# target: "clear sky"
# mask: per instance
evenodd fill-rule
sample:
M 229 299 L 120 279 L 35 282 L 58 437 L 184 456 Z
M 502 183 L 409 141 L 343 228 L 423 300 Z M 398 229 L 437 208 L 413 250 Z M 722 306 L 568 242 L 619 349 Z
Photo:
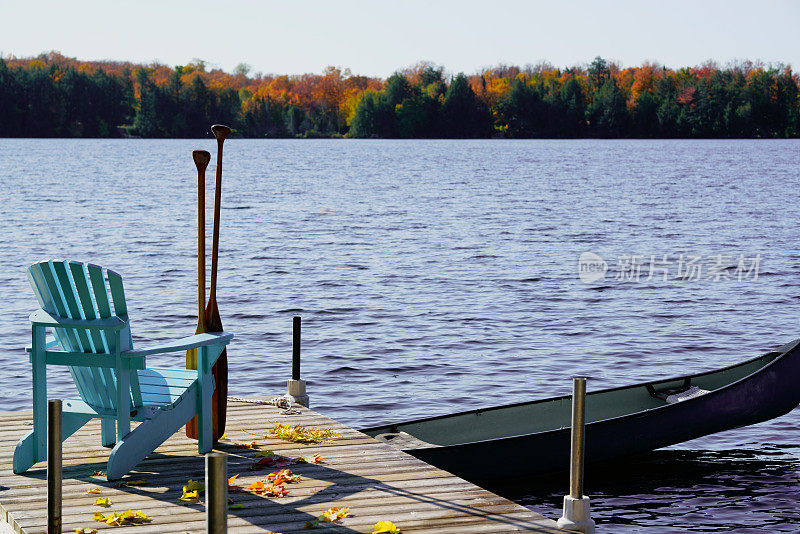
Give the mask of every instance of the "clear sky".
M 229 71 L 243 61 L 263 73 L 289 73 L 320 72 L 327 64 L 350 68 L 354 73 L 386 77 L 395 70 L 426 60 L 445 66 L 448 72 L 472 73 L 483 67 L 503 63 L 520 65 L 546 60 L 559 67 L 590 62 L 597 55 L 630 66 L 651 60 L 672 67 L 695 66 L 711 58 L 723 64 L 736 58 L 788 63 L 800 71 L 800 0 L 703 1 L 668 0 L 664 2 L 583 0 L 518 1 L 426 0 L 381 1 L 329 0 L 325 1 L 207 0 L 119 0 L 0 0 L 0 55 L 24 57 L 51 50 L 82 59 L 113 59 L 147 63 L 158 61 L 174 67 L 198 58 Z

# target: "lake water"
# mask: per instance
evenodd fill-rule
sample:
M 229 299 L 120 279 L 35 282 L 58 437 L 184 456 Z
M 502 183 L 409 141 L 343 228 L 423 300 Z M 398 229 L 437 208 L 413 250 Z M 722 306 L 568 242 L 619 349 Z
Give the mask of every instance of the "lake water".
M 570 393 L 572 375 L 589 374 L 589 390 L 710 369 L 742 361 L 800 336 L 800 257 L 797 207 L 800 203 L 800 141 L 602 141 L 503 141 L 227 140 L 225 150 L 218 302 L 223 323 L 237 338 L 229 350 L 231 395 L 281 394 L 291 367 L 291 316 L 303 317 L 303 369 L 314 409 L 356 427 Z M 196 174 L 190 151 L 199 148 L 215 152 L 214 140 L 30 140 L 0 139 L 0 293 L 3 299 L 0 321 L 0 400 L 2 410 L 30 409 L 30 372 L 23 348 L 29 341 L 28 315 L 37 307 L 24 273 L 31 262 L 51 258 L 90 261 L 118 271 L 126 282 L 134 341 L 139 346 L 193 333 L 196 325 Z M 800 532 L 800 411 L 776 420 L 703 438 L 621 464 L 616 470 L 588 470 L 585 489 L 592 498 L 593 515 L 605 532 Z M 558 517 L 568 480 L 563 474 L 499 490 L 549 517 Z M 604 279 L 583 283 L 577 265 L 583 252 L 593 252 L 609 265 Z M 63 398 L 73 393 L 68 375 L 50 371 L 49 395 Z M 208 230 L 213 202 L 213 164 L 208 171 Z M 154 364 L 183 365 L 183 354 L 155 358 Z

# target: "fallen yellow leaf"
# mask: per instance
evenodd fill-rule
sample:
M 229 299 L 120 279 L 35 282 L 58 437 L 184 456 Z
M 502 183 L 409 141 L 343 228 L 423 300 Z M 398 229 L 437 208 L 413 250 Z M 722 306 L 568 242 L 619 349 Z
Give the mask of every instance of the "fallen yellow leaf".
M 184 492 L 180 498 L 181 501 L 190 502 L 195 502 L 199 501 L 199 495 L 197 490 L 193 491 Z
M 262 491 L 264 489 L 265 485 L 263 481 L 259 479 L 255 482 L 251 484 L 248 488 L 249 491 L 256 492 Z
M 324 522 L 335 522 L 340 519 L 345 518 L 350 516 L 350 512 L 348 507 L 339 508 L 337 507 L 332 507 L 327 510 L 320 516 L 319 516 L 318 520 Z
M 112 501 L 108 498 L 107 497 L 105 498 L 97 498 L 95 502 L 95 505 L 105 507 L 109 507 L 112 505 Z
M 265 483 L 264 480 L 260 479 L 249 486 L 248 490 L 258 495 L 269 497 L 282 497 L 291 493 L 281 484 L 275 484 Z
M 374 525 L 373 530 L 373 534 L 397 534 L 401 531 L 390 521 L 380 521 Z
M 286 482 L 291 483 L 297 483 L 302 479 L 301 475 L 294 475 L 291 470 L 287 469 L 283 469 L 278 472 L 274 472 L 267 475 L 267 480 L 275 484 L 281 484 Z
M 270 433 L 282 439 L 299 443 L 321 443 L 329 441 L 337 437 L 341 437 L 341 435 L 329 429 L 320 429 L 316 427 L 307 428 L 300 426 L 294 426 L 288 423 L 283 423 L 275 422 L 274 427 L 269 430 Z
M 190 479 L 187 484 L 183 486 L 182 490 L 182 494 L 180 498 L 181 501 L 190 502 L 195 502 L 199 501 L 199 494 L 204 492 L 204 483 L 196 481 Z
M 303 457 L 299 457 L 294 461 L 297 463 L 321 463 L 322 461 L 320 454 L 316 454 L 309 458 Z
M 97 534 L 97 529 L 92 529 L 90 528 L 87 527 L 83 528 L 77 528 L 73 531 L 79 534 Z
M 86 495 L 87 494 L 100 494 L 102 493 L 100 489 L 98 488 L 92 488 L 85 490 Z
M 195 481 L 191 479 L 190 479 L 184 487 L 185 490 L 204 490 L 204 483 L 199 481 Z
M 113 512 L 107 515 L 98 512 L 94 514 L 93 519 L 99 522 L 103 522 L 109 525 L 118 526 L 132 524 L 139 524 L 152 521 L 152 518 L 149 517 L 140 510 L 133 512 L 131 509 L 126 511 L 117 513 Z

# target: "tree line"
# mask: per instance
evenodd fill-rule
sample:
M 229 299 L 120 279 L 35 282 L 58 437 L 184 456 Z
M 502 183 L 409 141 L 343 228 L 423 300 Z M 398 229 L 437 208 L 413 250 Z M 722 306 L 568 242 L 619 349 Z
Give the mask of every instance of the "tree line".
M 86 62 L 52 52 L 32 58 L 0 58 L 0 137 L 113 137 L 132 136 L 169 138 L 206 136 L 210 122 L 230 124 L 239 136 L 255 138 L 316 137 L 405 138 L 783 138 L 800 136 L 799 79 L 789 66 L 742 62 L 721 67 L 712 62 L 675 70 L 651 63 L 625 68 L 597 56 L 590 64 L 562 69 L 545 63 L 524 68 L 500 65 L 475 74 L 447 76 L 443 67 L 424 62 L 397 72 L 385 80 L 357 75 L 332 66 L 321 74 L 287 75 L 250 74 L 250 68 L 242 63 L 231 73 L 209 68 L 201 59 L 184 66 L 140 65 L 123 62 Z

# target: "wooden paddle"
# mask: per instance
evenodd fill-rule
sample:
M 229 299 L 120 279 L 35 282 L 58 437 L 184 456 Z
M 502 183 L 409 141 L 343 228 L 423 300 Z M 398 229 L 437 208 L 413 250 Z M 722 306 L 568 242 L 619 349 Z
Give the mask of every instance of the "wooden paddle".
M 198 322 L 196 334 L 208 332 L 205 317 L 205 209 L 205 172 L 210 159 L 210 152 L 202 150 L 193 150 L 192 155 L 198 174 L 198 299 L 199 303 Z M 197 349 L 189 349 L 186 354 L 186 369 L 197 369 Z M 186 424 L 186 433 L 187 437 L 198 439 L 197 416 Z
M 217 153 L 213 233 L 210 296 L 205 309 L 205 316 L 208 332 L 219 332 L 223 330 L 216 299 L 220 214 L 223 142 L 232 130 L 227 126 L 216 124 L 211 127 L 212 132 L 217 140 Z M 215 442 L 224 433 L 226 420 L 228 377 L 227 350 L 223 351 L 212 370 L 216 384 L 212 402 L 214 410 L 213 416 L 214 436 Z

